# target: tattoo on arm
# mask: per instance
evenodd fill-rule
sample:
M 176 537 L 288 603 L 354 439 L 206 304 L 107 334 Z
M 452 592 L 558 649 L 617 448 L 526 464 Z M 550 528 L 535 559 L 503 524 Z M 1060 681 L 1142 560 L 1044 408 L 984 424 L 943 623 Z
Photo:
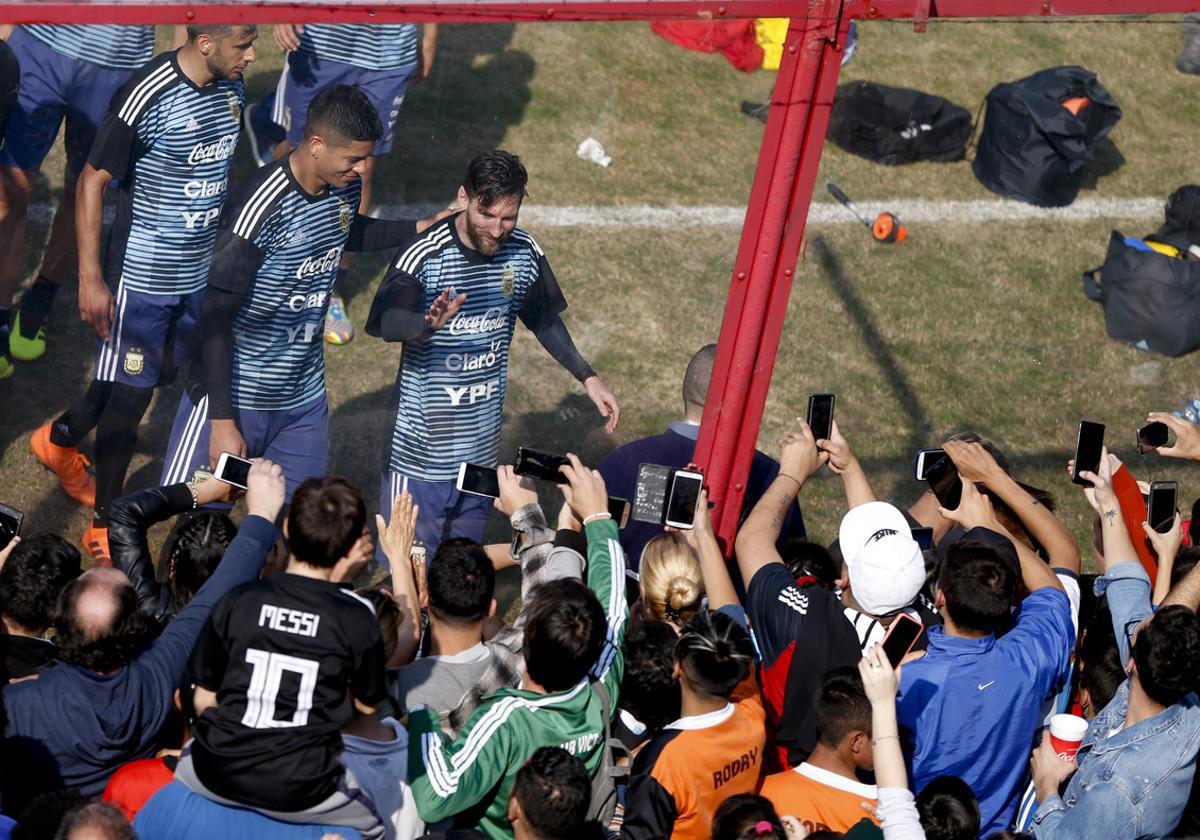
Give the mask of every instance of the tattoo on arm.
M 779 500 L 777 504 L 770 523 L 770 527 L 777 532 L 781 531 L 788 511 L 792 503 L 788 496 L 784 495 Z
M 1110 526 L 1114 524 L 1117 513 L 1116 509 L 1111 509 L 1104 512 L 1104 516 Z

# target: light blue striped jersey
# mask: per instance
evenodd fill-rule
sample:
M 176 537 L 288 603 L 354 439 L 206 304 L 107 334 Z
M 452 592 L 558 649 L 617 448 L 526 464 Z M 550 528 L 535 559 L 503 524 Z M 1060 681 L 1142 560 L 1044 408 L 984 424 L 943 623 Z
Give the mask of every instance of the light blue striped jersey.
M 26 25 L 21 28 L 52 49 L 69 57 L 113 69 L 138 69 L 151 60 L 155 44 L 154 25 L 113 25 L 87 24 L 83 25 Z
M 120 183 L 120 193 L 105 262 L 105 275 L 114 286 L 118 279 L 129 289 L 149 294 L 182 295 L 203 290 L 216 236 L 221 207 L 226 197 L 229 172 L 239 132 L 244 95 L 242 81 L 218 80 L 199 88 L 180 70 L 175 52 L 165 52 L 136 74 L 116 94 L 88 157 L 93 167 L 110 172 Z
M 518 315 L 528 324 L 537 317 L 527 304 L 541 298 L 540 282 L 558 291 L 557 282 L 541 249 L 529 234 L 517 227 L 491 259 L 462 245 L 452 216 L 434 225 L 400 251 L 388 275 L 412 276 L 422 285 L 424 312 L 447 286 L 468 297 L 454 318 L 425 342 L 406 341 L 395 388 L 396 407 L 389 454 L 389 469 L 406 476 L 431 481 L 455 480 L 461 461 L 488 466 L 497 465 L 510 344 Z
M 421 27 L 417 24 L 307 24 L 300 36 L 300 49 L 321 58 L 373 70 L 390 69 L 418 64 Z
M 305 192 L 292 174 L 289 156 L 262 168 L 233 196 L 223 216 L 221 240 L 232 236 L 253 245 L 258 267 L 232 328 L 234 347 L 231 392 L 234 407 L 261 410 L 288 410 L 317 398 L 324 390 L 323 327 L 328 301 L 360 199 L 361 182 L 315 196 Z

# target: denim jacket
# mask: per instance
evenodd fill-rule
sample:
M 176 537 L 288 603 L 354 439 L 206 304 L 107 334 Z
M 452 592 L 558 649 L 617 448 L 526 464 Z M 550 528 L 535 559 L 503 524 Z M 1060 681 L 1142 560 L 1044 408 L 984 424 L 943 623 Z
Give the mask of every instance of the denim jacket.
M 1052 796 L 1041 802 L 1034 818 L 1033 834 L 1040 840 L 1067 838 L 1153 838 L 1168 836 L 1175 828 L 1188 801 L 1200 739 L 1200 706 L 1194 694 L 1153 717 L 1107 737 L 1124 724 L 1129 700 L 1129 685 L 1127 681 L 1090 725 L 1077 757 L 1078 766 L 1063 797 Z M 1095 585 L 1098 596 L 1106 592 L 1123 662 L 1129 655 L 1125 627 L 1151 614 L 1149 577 L 1138 562 L 1115 563 Z

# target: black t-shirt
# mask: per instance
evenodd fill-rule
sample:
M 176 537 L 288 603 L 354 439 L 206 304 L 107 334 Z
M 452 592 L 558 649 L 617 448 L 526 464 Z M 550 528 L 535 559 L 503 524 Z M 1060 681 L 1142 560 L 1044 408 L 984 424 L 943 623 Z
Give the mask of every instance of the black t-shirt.
M 341 727 L 353 718 L 352 697 L 367 705 L 377 705 L 387 696 L 382 638 L 370 603 L 336 584 L 289 574 L 280 574 L 236 588 L 217 604 L 193 652 L 188 672 L 197 685 L 217 692 L 218 706 L 205 712 L 196 723 L 192 756 L 198 777 L 211 791 L 234 801 L 271 810 L 298 811 L 313 807 L 335 791 L 340 777 Z
M 833 593 L 816 586 L 798 586 L 787 567 L 777 561 L 756 571 L 747 588 L 746 608 L 762 658 L 761 680 L 764 702 L 770 720 L 777 727 L 776 738 L 782 766 L 796 766 L 806 759 L 816 744 L 817 731 L 811 712 L 813 699 L 824 674 L 835 668 L 856 664 L 861 656 L 857 634 L 852 624 L 846 619 L 841 602 Z

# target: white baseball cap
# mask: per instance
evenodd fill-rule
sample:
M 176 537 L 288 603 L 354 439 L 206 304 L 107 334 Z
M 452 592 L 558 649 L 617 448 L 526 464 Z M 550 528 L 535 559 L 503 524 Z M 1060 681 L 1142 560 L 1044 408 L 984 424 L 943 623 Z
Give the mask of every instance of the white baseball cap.
M 843 517 L 839 532 L 840 549 L 847 566 L 850 585 L 854 598 L 863 610 L 873 615 L 885 615 L 909 606 L 916 598 L 926 579 L 924 560 L 919 546 L 912 537 L 909 521 L 900 510 L 887 502 L 875 501 L 854 507 Z

